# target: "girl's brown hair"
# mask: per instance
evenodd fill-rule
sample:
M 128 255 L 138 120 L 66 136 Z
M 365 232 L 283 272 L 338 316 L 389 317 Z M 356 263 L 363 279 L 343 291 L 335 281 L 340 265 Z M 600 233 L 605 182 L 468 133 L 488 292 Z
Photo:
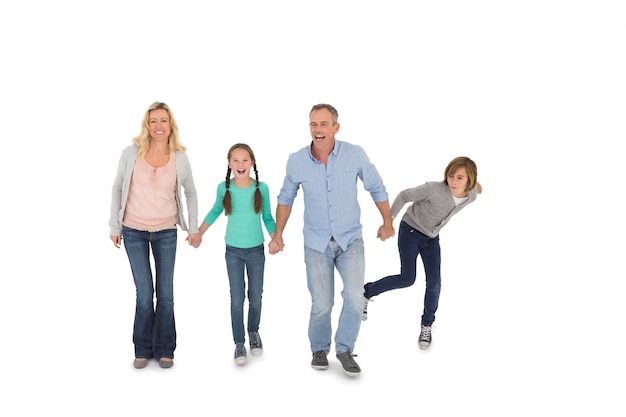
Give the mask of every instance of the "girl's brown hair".
M 452 175 L 457 172 L 458 168 L 465 168 L 467 175 L 468 180 L 465 191 L 469 191 L 475 187 L 477 182 L 477 167 L 474 161 L 467 157 L 461 156 L 455 158 L 449 163 L 444 172 L 444 182 L 448 184 L 447 180 L 448 176 Z
M 227 159 L 229 162 L 232 155 L 232 152 L 236 149 L 242 149 L 249 153 L 255 175 L 256 188 L 253 201 L 255 213 L 260 213 L 262 209 L 262 196 L 259 187 L 259 179 L 255 156 L 250 146 L 244 143 L 237 143 L 230 148 L 227 155 Z M 230 186 L 230 179 L 232 170 L 228 166 L 225 180 L 226 190 L 222 204 L 226 215 L 229 215 L 232 211 L 232 204 L 231 195 L 229 190 Z

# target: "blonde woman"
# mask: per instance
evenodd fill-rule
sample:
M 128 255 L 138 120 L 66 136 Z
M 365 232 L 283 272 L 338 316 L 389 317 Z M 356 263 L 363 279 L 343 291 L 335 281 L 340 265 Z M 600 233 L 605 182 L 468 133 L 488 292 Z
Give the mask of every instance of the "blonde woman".
M 123 241 L 130 264 L 136 288 L 136 306 L 133 333 L 135 352 L 134 368 L 145 368 L 151 358 L 156 358 L 162 368 L 172 368 L 176 341 L 173 293 L 173 283 L 177 241 L 177 226 L 188 233 L 187 242 L 197 248 L 202 240 L 198 225 L 198 200 L 186 149 L 179 141 L 177 124 L 170 109 L 165 103 L 155 102 L 146 110 L 141 126 L 141 133 L 133 139 L 133 144 L 123 150 L 112 189 L 110 228 L 110 239 L 118 249 Z M 151 251 L 154 262 L 155 273 L 153 278 L 150 257 Z M 186 203 L 188 224 L 184 214 L 183 197 Z M 153 298 L 156 292 L 156 304 Z

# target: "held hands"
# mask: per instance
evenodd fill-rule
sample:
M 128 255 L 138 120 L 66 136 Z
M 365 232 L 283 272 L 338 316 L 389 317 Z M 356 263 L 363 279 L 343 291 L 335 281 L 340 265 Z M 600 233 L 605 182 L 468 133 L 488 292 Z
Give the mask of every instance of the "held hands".
M 272 235 L 272 239 L 269 243 L 268 246 L 270 255 L 271 254 L 275 254 L 283 250 L 285 245 L 281 236 Z
M 392 224 L 383 224 L 383 225 L 379 227 L 377 235 L 378 239 L 379 238 L 383 241 L 394 236 L 395 236 L 395 229 L 394 229 Z
M 195 248 L 199 247 L 202 241 L 202 233 L 190 233 L 186 239 L 185 239 L 189 244 Z

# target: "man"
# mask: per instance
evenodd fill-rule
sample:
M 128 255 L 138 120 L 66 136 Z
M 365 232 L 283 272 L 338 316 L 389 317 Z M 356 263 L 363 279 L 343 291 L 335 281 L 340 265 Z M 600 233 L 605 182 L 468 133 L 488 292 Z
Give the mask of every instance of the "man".
M 302 187 L 304 195 L 304 236 L 307 283 L 312 300 L 308 332 L 313 356 L 311 364 L 314 369 L 329 369 L 327 355 L 330 350 L 332 332 L 331 315 L 334 298 L 334 268 L 338 270 L 343 282 L 343 303 L 335 336 L 335 352 L 346 373 L 351 376 L 360 375 L 361 369 L 354 359 L 353 351 L 360 328 L 364 299 L 363 293 L 365 265 L 360 208 L 357 196 L 357 179 L 361 180 L 365 189 L 370 193 L 383 219 L 383 224 L 378 230 L 378 237 L 383 241 L 395 235 L 393 227 L 388 196 L 381 177 L 361 147 L 334 139 L 339 127 L 337 110 L 329 104 L 314 105 L 309 116 L 312 141 L 310 145 L 303 148 L 289 156 L 283 185 L 279 193 L 276 214 L 276 232 L 268 247 L 272 255 L 284 249 L 283 233 L 299 188 Z

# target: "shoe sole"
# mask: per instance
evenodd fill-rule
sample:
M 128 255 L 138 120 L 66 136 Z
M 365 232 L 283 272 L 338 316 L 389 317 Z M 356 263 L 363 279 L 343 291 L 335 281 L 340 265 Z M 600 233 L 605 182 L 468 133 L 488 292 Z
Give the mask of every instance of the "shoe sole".
M 319 370 L 327 370 L 329 367 L 329 365 L 313 365 L 312 363 L 311 367 L 314 369 Z
M 259 348 L 254 348 L 256 349 L 251 349 L 251 355 L 255 357 L 261 356 L 263 352 L 263 349 Z
M 360 375 L 361 372 L 352 372 L 345 370 L 344 369 L 344 373 L 349 376 L 354 377 Z
M 247 362 L 247 357 L 239 357 L 235 359 L 235 363 L 238 365 L 245 365 Z

